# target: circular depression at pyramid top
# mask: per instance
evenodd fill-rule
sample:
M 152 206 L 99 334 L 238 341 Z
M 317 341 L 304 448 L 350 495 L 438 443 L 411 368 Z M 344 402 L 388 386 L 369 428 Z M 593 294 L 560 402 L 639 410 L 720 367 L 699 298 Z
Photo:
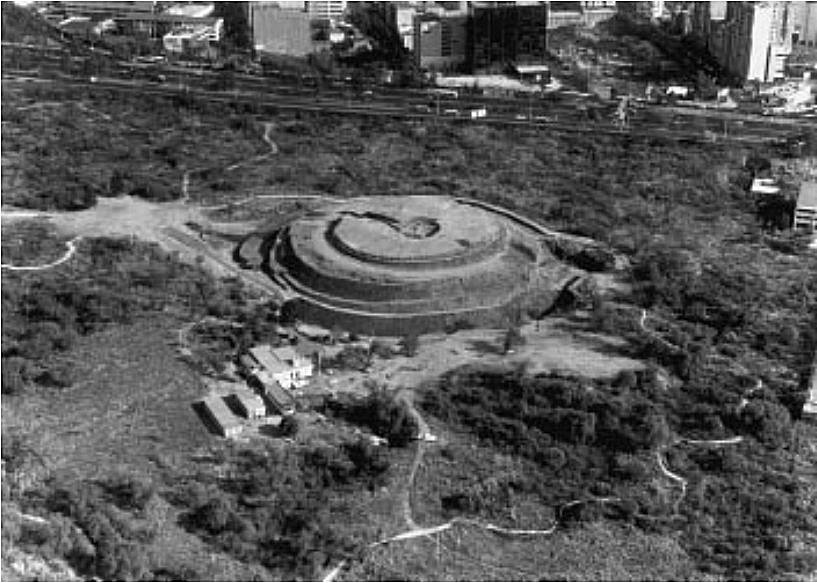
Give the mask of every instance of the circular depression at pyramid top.
M 327 215 L 328 221 L 322 224 L 305 222 L 293 224 L 291 235 L 295 241 L 314 240 L 314 229 L 325 229 L 326 240 L 337 250 L 346 255 L 369 263 L 413 266 L 429 268 L 457 263 L 501 245 L 505 235 L 505 228 L 491 214 L 447 198 L 427 196 L 381 197 L 375 199 L 355 199 L 337 206 Z

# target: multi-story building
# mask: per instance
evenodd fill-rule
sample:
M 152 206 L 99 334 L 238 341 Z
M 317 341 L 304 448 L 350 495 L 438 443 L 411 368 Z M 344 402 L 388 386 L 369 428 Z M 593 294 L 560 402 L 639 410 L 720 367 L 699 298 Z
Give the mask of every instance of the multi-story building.
M 414 19 L 414 26 L 413 49 L 417 65 L 422 68 L 433 70 L 452 70 L 462 67 L 466 62 L 467 55 L 468 23 L 468 16 L 457 13 L 453 15 L 434 13 L 417 14 Z
M 72 1 L 48 2 L 37 5 L 43 7 L 46 19 L 53 21 L 58 21 L 73 17 L 88 17 L 95 21 L 99 21 L 123 16 L 129 14 L 151 14 L 157 11 L 153 1 Z
M 797 1 L 792 3 L 793 35 L 793 42 L 809 46 L 817 46 L 817 1 Z
M 608 20 L 614 16 L 617 12 L 617 2 L 614 0 L 584 0 L 581 2 L 583 15 L 583 25 L 587 27 L 592 28 L 600 23 Z
M 470 69 L 475 70 L 497 65 L 507 65 L 513 63 L 542 63 L 547 57 L 547 40 L 548 8 L 545 3 L 522 4 L 501 3 L 472 5 L 469 23 L 468 46 L 468 64 Z
M 616 2 L 618 11 L 631 17 L 644 20 L 654 20 L 661 19 L 664 15 L 665 4 L 663 0 L 640 1 L 626 0 L 624 1 Z
M 253 47 L 258 52 L 303 56 L 307 55 L 313 51 L 313 47 L 311 23 L 312 18 L 307 12 L 295 10 L 282 9 L 274 3 L 249 2 L 249 20 L 252 37 Z
M 551 30 L 571 26 L 582 26 L 584 23 L 584 15 L 581 1 L 552 1 L 548 3 L 548 14 L 547 29 Z
M 786 59 L 791 52 L 793 27 L 791 2 L 776 1 L 752 2 L 737 1 L 733 2 L 703 2 L 695 6 L 695 13 L 692 19 L 693 32 L 701 38 L 709 50 L 727 72 L 741 79 L 770 82 L 783 76 Z
M 312 19 L 326 20 L 335 21 L 342 20 L 346 12 L 347 4 L 347 0 L 311 0 L 306 2 L 306 10 Z

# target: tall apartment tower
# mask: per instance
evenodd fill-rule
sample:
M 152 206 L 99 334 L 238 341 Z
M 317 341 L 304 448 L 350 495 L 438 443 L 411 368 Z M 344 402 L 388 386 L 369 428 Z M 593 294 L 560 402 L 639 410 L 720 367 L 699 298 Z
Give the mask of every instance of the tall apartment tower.
M 306 2 L 306 10 L 312 19 L 333 20 L 340 20 L 344 16 L 347 6 L 347 0 L 310 0 Z
M 742 80 L 770 82 L 783 76 L 786 58 L 791 54 L 794 17 L 791 1 L 764 1 L 758 2 L 732 1 L 728 2 L 703 2 L 695 7 L 695 14 L 692 20 L 694 33 L 701 37 L 709 50 L 725 70 Z
M 817 1 L 797 1 L 792 2 L 793 22 L 793 42 L 809 46 L 817 46 Z

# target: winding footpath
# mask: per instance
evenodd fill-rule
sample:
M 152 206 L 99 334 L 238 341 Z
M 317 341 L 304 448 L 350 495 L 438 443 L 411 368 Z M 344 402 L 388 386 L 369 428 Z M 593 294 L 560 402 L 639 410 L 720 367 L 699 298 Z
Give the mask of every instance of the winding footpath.
M 50 269 L 58 266 L 70 260 L 77 250 L 77 243 L 81 238 L 81 236 L 77 236 L 65 243 L 67 248 L 65 254 L 57 260 L 43 264 L 31 266 L 17 266 L 9 264 L 0 264 L 0 268 L 12 271 L 40 271 Z

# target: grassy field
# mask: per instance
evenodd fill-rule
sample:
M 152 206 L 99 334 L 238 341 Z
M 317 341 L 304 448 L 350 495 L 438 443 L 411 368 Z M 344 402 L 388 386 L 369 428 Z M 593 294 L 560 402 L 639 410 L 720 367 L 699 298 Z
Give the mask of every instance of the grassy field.
M 81 339 L 65 357 L 77 363 L 77 382 L 71 387 L 59 391 L 37 390 L 20 398 L 5 398 L 3 404 L 4 431 L 35 441 L 37 450 L 43 455 L 55 473 L 65 472 L 91 480 L 113 471 L 155 476 L 163 464 L 177 465 L 187 463 L 196 451 L 214 442 L 192 409 L 191 404 L 204 393 L 201 382 L 178 357 L 173 347 L 177 327 L 183 323 L 172 318 L 151 318 L 133 325 L 111 328 Z

